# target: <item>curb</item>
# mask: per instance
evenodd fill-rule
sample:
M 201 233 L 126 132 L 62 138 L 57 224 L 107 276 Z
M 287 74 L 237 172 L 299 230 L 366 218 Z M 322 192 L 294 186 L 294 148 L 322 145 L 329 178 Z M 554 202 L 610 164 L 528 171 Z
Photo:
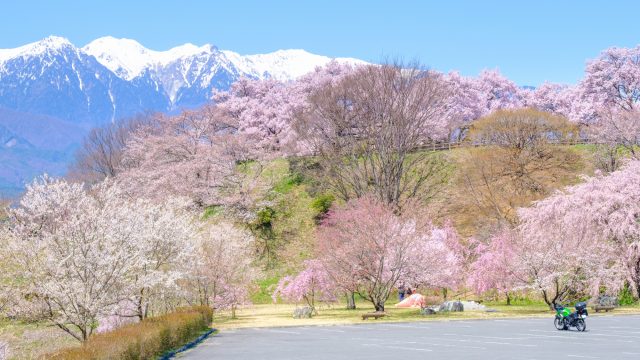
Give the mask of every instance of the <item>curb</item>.
M 168 360 L 173 358 L 179 353 L 186 351 L 193 348 L 210 336 L 212 334 L 218 330 L 213 328 L 208 330 L 203 334 L 194 340 L 179 348 L 175 350 L 170 351 L 159 357 L 159 360 Z

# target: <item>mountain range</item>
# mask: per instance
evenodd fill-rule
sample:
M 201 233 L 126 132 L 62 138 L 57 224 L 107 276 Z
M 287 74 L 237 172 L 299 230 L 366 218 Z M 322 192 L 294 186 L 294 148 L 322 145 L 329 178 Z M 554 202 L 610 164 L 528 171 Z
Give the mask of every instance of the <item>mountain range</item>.
M 293 80 L 334 59 L 300 50 L 279 50 L 269 54 L 243 55 L 209 45 L 200 46 L 185 44 L 166 51 L 155 51 L 146 48 L 134 40 L 109 37 L 99 38 L 82 47 L 77 47 L 64 37 L 50 36 L 40 41 L 11 49 L 0 49 L 0 194 L 18 192 L 35 176 L 44 172 L 54 175 L 63 175 L 73 157 L 75 150 L 91 128 L 149 111 L 173 112 L 202 105 L 210 100 L 214 89 L 225 90 L 240 77 L 259 79 L 272 78 L 283 81 Z M 338 62 L 361 63 L 362 61 L 350 58 L 335 58 Z

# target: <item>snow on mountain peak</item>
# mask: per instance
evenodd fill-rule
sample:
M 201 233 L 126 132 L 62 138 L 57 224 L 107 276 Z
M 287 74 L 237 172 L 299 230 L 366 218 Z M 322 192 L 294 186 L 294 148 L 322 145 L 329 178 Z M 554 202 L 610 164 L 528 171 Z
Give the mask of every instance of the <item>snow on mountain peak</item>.
M 144 48 L 141 44 L 134 40 L 128 39 L 118 39 L 110 36 L 106 36 L 93 41 L 82 48 L 84 52 L 95 57 L 97 61 L 119 76 L 123 77 L 129 80 L 133 79 L 146 69 L 153 60 L 153 56 L 148 49 Z
M 49 36 L 39 41 L 35 42 L 11 49 L 0 49 L 0 62 L 4 62 L 11 59 L 24 56 L 37 56 L 48 52 L 53 53 L 66 49 L 71 49 L 75 50 L 75 48 L 68 39 L 57 36 Z
M 285 81 L 296 79 L 314 70 L 315 68 L 323 66 L 333 60 L 343 63 L 360 64 L 364 64 L 365 62 L 357 59 L 347 58 L 332 58 L 320 55 L 313 54 L 301 49 L 291 49 L 287 50 L 278 50 L 271 53 L 263 54 L 247 55 L 243 56 L 231 51 L 222 50 L 226 57 L 243 72 L 253 74 L 260 78 L 271 77 L 278 80 Z
M 95 57 L 103 65 L 118 75 L 128 80 L 135 78 L 148 69 L 158 65 L 165 65 L 180 58 L 186 57 L 203 53 L 211 53 L 211 46 L 207 45 L 200 47 L 188 43 L 171 49 L 166 51 L 155 51 L 146 48 L 134 40 L 122 38 L 120 39 L 109 36 L 106 36 L 93 41 L 82 48 L 84 52 Z

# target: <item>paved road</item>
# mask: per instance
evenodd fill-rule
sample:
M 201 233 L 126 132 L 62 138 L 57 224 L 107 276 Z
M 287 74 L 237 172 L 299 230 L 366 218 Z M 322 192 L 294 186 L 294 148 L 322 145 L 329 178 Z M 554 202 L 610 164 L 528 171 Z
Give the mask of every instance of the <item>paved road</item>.
M 587 318 L 587 332 L 554 330 L 552 315 L 547 319 L 483 320 L 407 323 L 376 323 L 372 321 L 360 325 L 338 326 L 314 326 L 260 329 L 256 328 L 225 331 L 207 340 L 196 348 L 182 355 L 180 359 L 203 360 L 250 359 L 254 360 L 271 359 L 368 359 L 516 359 L 520 360 L 539 359 L 605 359 L 609 360 L 630 359 L 640 359 L 640 316 L 601 316 Z

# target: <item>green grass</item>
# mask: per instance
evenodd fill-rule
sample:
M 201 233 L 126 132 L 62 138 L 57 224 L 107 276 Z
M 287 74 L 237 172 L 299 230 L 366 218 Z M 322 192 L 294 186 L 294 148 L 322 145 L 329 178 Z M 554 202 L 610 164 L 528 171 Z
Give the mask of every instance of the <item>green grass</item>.
M 280 278 L 279 276 L 273 276 L 268 278 L 260 280 L 257 283 L 258 290 L 252 294 L 250 299 L 253 304 L 269 304 L 273 302 L 271 295 L 278 283 Z
M 486 307 L 497 312 L 475 311 L 440 313 L 422 316 L 419 309 L 406 309 L 396 308 L 392 305 L 397 301 L 389 301 L 384 310 L 389 316 L 378 320 L 369 320 L 363 321 L 361 317 L 364 313 L 374 311 L 373 305 L 357 298 L 357 310 L 347 310 L 343 303 L 335 304 L 317 304 L 318 314 L 310 319 L 293 319 L 292 314 L 296 304 L 265 304 L 251 306 L 237 311 L 237 319 L 231 319 L 228 313 L 218 313 L 214 318 L 214 327 L 224 330 L 228 329 L 248 327 L 270 327 L 293 326 L 324 325 L 355 324 L 368 321 L 385 322 L 445 321 L 464 320 L 503 319 L 529 317 L 544 317 L 553 318 L 554 312 L 542 302 L 533 301 L 528 304 L 519 304 L 507 306 L 504 302 L 486 303 Z M 605 315 L 640 314 L 640 306 L 623 306 Z M 605 314 L 589 314 L 597 317 Z
M 78 342 L 58 328 L 48 323 L 27 323 L 18 321 L 0 320 L 0 342 L 6 343 L 9 348 L 8 359 L 22 360 L 31 359 L 37 359 L 47 353 L 63 348 L 71 346 L 77 346 Z

